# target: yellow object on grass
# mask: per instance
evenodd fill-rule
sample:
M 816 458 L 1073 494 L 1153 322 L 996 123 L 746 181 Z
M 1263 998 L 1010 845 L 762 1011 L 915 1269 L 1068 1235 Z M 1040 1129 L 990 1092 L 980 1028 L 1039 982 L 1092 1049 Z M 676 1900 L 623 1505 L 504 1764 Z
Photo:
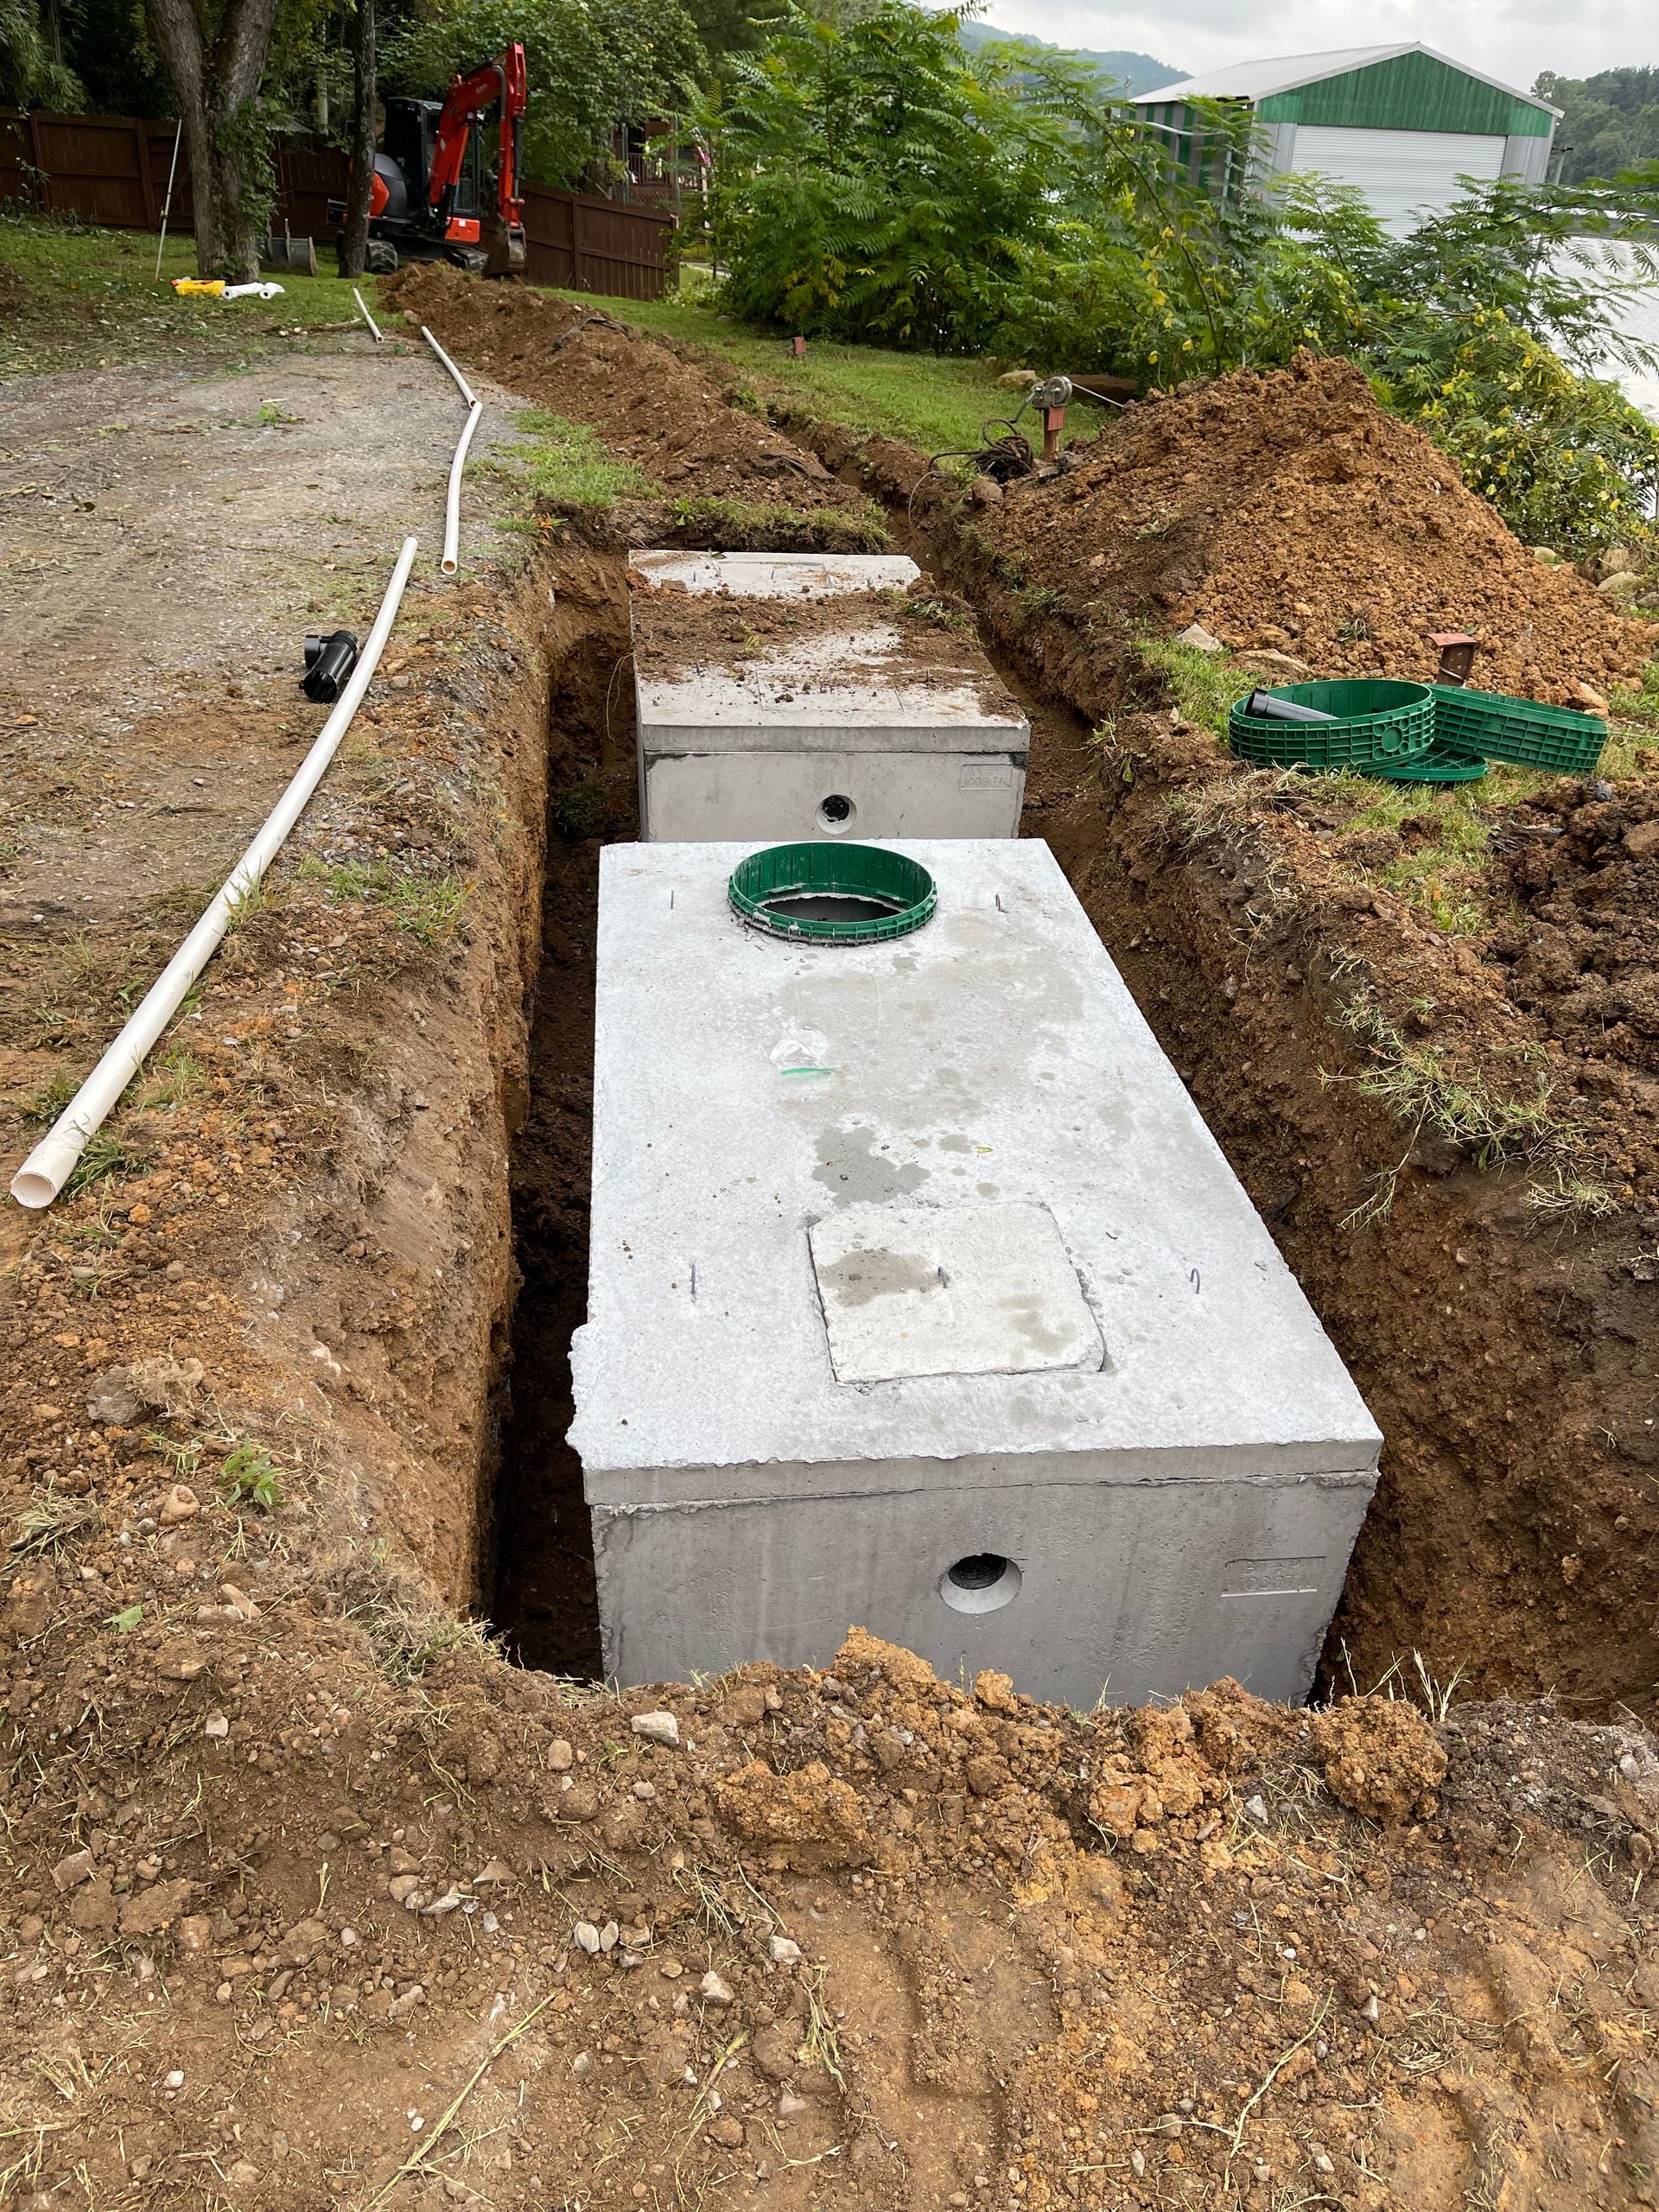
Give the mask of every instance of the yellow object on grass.
M 203 280 L 181 277 L 172 280 L 175 293 L 181 296 L 204 296 L 232 301 L 250 297 L 268 301 L 283 294 L 284 288 L 277 283 L 267 281 L 231 284 L 223 280 Z

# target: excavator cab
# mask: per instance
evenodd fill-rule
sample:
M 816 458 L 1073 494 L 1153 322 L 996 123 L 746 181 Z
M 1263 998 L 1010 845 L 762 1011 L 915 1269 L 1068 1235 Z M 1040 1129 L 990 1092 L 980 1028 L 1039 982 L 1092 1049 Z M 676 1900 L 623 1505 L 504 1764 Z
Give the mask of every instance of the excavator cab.
M 374 274 L 390 273 L 402 258 L 446 259 L 471 270 L 490 274 L 513 274 L 525 266 L 526 251 L 518 175 L 526 79 L 523 48 L 514 44 L 495 60 L 455 79 L 445 100 L 393 97 L 386 101 L 383 149 L 375 156 L 366 264 Z M 493 137 L 474 125 L 493 111 L 498 126 Z M 333 202 L 330 217 L 343 226 L 344 202 Z

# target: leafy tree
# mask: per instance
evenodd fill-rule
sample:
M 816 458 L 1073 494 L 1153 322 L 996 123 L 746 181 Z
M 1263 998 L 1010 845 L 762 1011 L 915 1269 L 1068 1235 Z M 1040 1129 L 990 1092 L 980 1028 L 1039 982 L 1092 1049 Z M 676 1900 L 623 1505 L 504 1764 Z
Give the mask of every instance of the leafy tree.
M 261 95 L 279 0 L 224 0 L 215 8 L 206 0 L 145 0 L 146 21 L 171 81 L 189 157 L 198 266 L 203 274 L 248 279 L 257 274 L 257 240 L 268 218 L 270 198 L 269 116 Z
M 1534 88 L 1537 95 L 1564 111 L 1556 134 L 1561 181 L 1571 185 L 1613 177 L 1636 164 L 1659 157 L 1659 67 L 1621 67 L 1576 81 L 1547 71 L 1539 76 Z
M 758 51 L 768 42 L 782 11 L 781 0 L 687 0 L 687 11 L 717 77 L 723 73 L 721 66 L 725 57 L 735 54 Z
M 65 0 L 60 13 L 65 55 L 79 82 L 79 105 L 98 111 L 161 118 L 173 111 L 173 92 L 145 22 L 143 0 Z
M 0 0 L 0 105 L 72 109 L 81 90 L 72 68 L 67 64 L 47 30 L 35 0 Z
M 1474 184 L 1404 239 L 1388 234 L 1358 192 L 1320 177 L 1277 178 L 1271 195 L 1249 188 L 1252 126 L 1235 111 L 1202 109 L 1194 141 L 1169 149 L 1090 71 L 1032 41 L 996 42 L 970 60 L 955 39 L 957 19 L 885 0 L 862 20 L 839 28 L 795 8 L 766 53 L 732 60 L 730 92 L 706 118 L 715 150 L 715 242 L 734 312 L 810 332 L 950 350 L 995 350 L 1043 367 L 1111 370 L 1161 386 L 1245 365 L 1274 367 L 1303 346 L 1354 357 L 1397 411 L 1421 423 L 1521 531 L 1576 548 L 1639 527 L 1659 461 L 1659 434 L 1603 374 L 1609 363 L 1651 361 L 1655 350 L 1618 337 L 1609 309 L 1659 275 L 1659 250 L 1646 243 L 1659 202 L 1659 162 L 1610 187 L 1526 188 L 1512 179 Z
M 390 91 L 435 96 L 443 93 L 453 78 L 517 40 L 525 45 L 529 96 L 524 137 L 525 171 L 550 183 L 573 186 L 606 181 L 610 165 L 609 143 L 619 124 L 645 122 L 690 107 L 707 59 L 690 16 L 680 0 L 429 0 L 420 14 L 385 40 L 381 82 Z
M 1461 322 L 1443 315 L 1394 340 L 1375 360 L 1380 397 L 1421 427 L 1459 463 L 1465 480 L 1497 507 L 1519 536 L 1574 553 L 1646 531 L 1647 492 L 1659 467 L 1659 433 L 1611 382 L 1574 373 L 1557 354 L 1513 322 L 1500 307 L 1480 307 Z
M 1010 92 L 1005 50 L 971 69 L 956 37 L 957 18 L 888 1 L 842 29 L 795 8 L 765 54 L 734 57 L 724 111 L 709 119 L 716 156 L 715 251 L 729 268 L 728 297 L 737 313 L 813 330 L 958 351 L 988 343 L 1022 245 L 1050 227 L 1049 192 L 1065 164 L 1065 125 L 1042 102 Z

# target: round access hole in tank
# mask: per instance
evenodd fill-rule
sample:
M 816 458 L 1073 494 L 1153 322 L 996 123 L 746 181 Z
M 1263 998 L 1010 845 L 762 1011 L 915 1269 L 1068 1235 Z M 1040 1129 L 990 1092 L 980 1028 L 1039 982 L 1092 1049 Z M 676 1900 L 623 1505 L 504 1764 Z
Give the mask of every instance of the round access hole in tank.
M 741 920 L 754 928 L 779 937 L 841 944 L 870 943 L 899 938 L 924 926 L 936 910 L 937 892 L 930 873 L 909 856 L 868 845 L 816 842 L 776 846 L 750 855 L 734 870 L 728 887 L 730 903 Z
M 952 1609 L 965 1614 L 995 1611 L 1010 1602 L 1021 1588 L 1021 1570 L 1014 1561 L 994 1552 L 965 1555 L 946 1568 L 938 1583 L 939 1594 Z

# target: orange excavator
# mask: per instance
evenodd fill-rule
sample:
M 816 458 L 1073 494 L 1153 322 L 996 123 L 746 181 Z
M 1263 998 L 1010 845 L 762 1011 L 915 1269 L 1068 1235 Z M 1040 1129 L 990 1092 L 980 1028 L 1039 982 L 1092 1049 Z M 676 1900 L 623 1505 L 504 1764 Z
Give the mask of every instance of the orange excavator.
M 476 272 L 505 275 L 524 268 L 526 255 L 520 181 L 520 141 L 527 97 L 524 48 L 515 42 L 496 58 L 455 79 L 443 101 L 401 97 L 386 99 L 383 149 L 376 157 L 371 198 L 367 264 L 373 273 L 390 273 L 403 258 L 447 259 Z M 493 146 L 474 125 L 493 113 L 499 118 Z M 333 203 L 330 214 L 343 224 L 344 203 Z

